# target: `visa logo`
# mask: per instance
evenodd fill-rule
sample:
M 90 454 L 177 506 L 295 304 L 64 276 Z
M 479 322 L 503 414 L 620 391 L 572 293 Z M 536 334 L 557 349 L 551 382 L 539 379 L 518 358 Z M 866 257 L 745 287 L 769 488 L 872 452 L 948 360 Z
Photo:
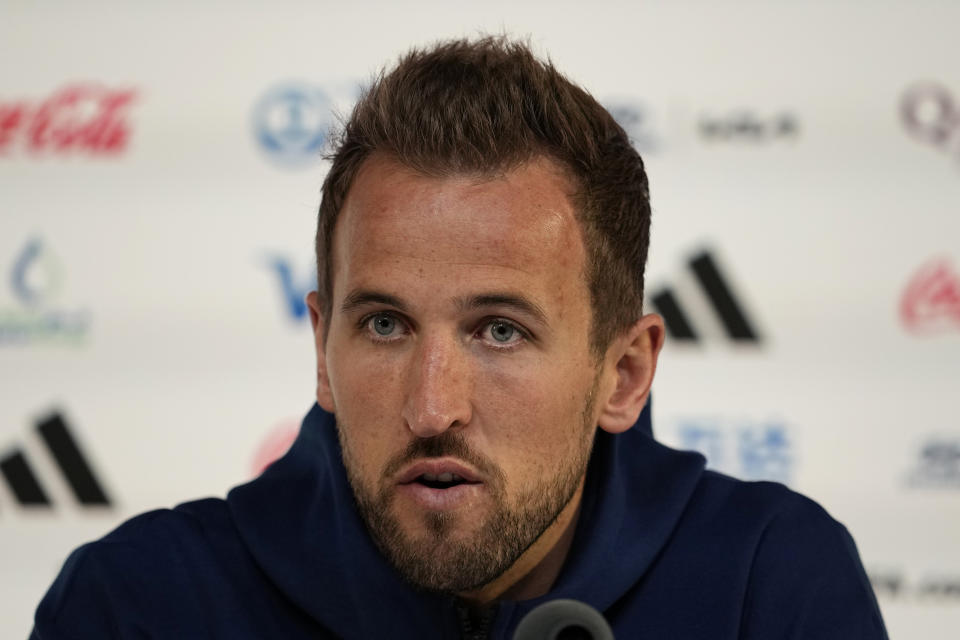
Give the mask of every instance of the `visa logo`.
M 308 308 L 305 301 L 306 295 L 317 288 L 316 269 L 311 267 L 309 271 L 296 269 L 291 260 L 284 256 L 272 255 L 267 258 L 267 264 L 279 288 L 281 296 L 281 303 L 285 314 L 295 322 L 305 321 L 308 317 Z

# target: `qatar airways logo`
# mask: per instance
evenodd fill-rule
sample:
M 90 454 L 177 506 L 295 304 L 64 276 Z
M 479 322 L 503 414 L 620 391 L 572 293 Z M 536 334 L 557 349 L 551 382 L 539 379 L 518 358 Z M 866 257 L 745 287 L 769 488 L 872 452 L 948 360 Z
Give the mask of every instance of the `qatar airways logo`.
M 95 84 L 74 84 L 62 88 L 45 98 L 35 99 L 16 99 L 0 96 L 0 158 L 22 149 L 35 154 L 48 153 L 59 154 L 74 153 L 102 156 L 118 155 L 127 148 L 131 135 L 129 112 L 137 94 L 133 89 L 111 89 Z

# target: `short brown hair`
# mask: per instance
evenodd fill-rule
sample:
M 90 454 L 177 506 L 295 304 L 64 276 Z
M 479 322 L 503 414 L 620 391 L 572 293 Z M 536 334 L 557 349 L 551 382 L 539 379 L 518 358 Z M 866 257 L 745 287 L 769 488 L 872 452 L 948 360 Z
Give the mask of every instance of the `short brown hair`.
M 360 166 L 374 152 L 386 154 L 406 166 L 426 175 L 488 174 L 509 170 L 540 154 L 552 158 L 568 171 L 575 189 L 574 204 L 582 228 L 588 261 L 586 277 L 592 304 L 591 347 L 600 357 L 613 338 L 640 318 L 650 222 L 648 183 L 642 160 L 622 128 L 593 97 L 561 75 L 550 62 L 537 59 L 527 45 L 499 36 L 473 40 L 455 40 L 408 52 L 389 73 L 380 72 L 358 102 L 334 143 L 331 168 L 323 184 L 316 241 L 319 290 L 324 315 L 329 320 L 332 302 L 332 238 L 337 218 Z

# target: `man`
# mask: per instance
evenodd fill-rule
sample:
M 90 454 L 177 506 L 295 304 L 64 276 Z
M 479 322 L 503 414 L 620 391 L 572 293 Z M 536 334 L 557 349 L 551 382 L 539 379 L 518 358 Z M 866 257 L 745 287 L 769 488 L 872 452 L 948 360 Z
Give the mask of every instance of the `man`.
M 882 621 L 850 536 L 816 504 L 773 483 L 744 483 L 705 470 L 702 456 L 668 449 L 652 440 L 647 404 L 664 333 L 662 319 L 641 311 L 650 214 L 645 168 L 620 127 L 592 98 L 518 43 L 489 39 L 451 42 L 407 55 L 364 94 L 342 131 L 324 187 L 317 234 L 319 290 L 308 296 L 318 361 L 317 402 L 289 453 L 253 482 L 232 490 L 226 500 L 205 500 L 143 515 L 73 554 L 37 611 L 35 637 L 509 638 L 525 613 L 549 599 L 573 598 L 599 609 L 620 638 L 884 638 Z

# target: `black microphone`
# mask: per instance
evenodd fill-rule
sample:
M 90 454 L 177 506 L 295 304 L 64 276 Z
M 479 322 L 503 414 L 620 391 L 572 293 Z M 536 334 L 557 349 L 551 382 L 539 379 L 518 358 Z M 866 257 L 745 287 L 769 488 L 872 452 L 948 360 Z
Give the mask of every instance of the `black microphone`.
M 512 640 L 615 640 L 612 631 L 608 623 L 598 611 L 585 603 L 570 599 L 559 599 L 545 603 L 534 608 L 519 622 Z

